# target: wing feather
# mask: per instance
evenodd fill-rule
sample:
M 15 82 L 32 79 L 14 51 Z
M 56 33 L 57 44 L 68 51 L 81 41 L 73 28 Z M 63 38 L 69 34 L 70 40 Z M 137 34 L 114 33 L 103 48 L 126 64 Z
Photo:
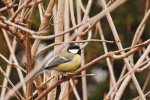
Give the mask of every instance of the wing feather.
M 56 57 L 49 63 L 47 67 L 43 68 L 45 69 L 49 69 L 57 66 L 58 65 L 68 62 L 72 60 L 72 58 L 70 59 L 65 58 L 65 57 L 58 56 Z

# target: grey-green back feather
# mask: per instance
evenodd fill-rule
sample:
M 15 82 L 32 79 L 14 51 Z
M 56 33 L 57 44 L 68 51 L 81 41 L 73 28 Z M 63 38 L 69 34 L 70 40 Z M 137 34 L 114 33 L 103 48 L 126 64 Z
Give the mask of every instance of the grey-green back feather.
M 48 66 L 44 68 L 44 69 L 48 70 L 54 67 L 56 67 L 61 64 L 68 62 L 72 60 L 74 56 L 74 54 L 72 54 L 66 51 L 63 52 L 59 55 L 54 58 L 48 65 Z

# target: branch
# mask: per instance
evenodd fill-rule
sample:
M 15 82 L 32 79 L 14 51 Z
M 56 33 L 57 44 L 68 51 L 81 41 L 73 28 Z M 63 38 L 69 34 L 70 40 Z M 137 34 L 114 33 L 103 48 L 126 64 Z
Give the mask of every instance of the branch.
M 85 70 L 92 66 L 96 63 L 101 61 L 102 60 L 107 58 L 108 57 L 112 57 L 113 60 L 113 56 L 111 55 L 114 55 L 114 52 L 109 52 L 95 59 L 87 64 L 81 68 L 77 70 L 72 74 L 67 76 L 64 78 L 63 78 L 60 80 L 55 84 L 47 89 L 40 95 L 36 98 L 36 100 L 40 100 L 40 99 L 44 97 L 42 96 L 44 96 L 48 93 L 54 88 L 61 84 L 61 83 L 66 81 L 72 78 L 76 75 L 83 71 L 84 70 Z M 135 53 L 131 51 L 133 50 L 129 51 L 130 52 L 132 53 L 126 53 L 129 54 Z M 127 56 L 121 56 L 123 57 L 119 59 L 122 59 Z
M 76 41 L 62 42 L 56 42 L 45 47 L 44 48 L 37 52 L 36 56 L 40 55 L 42 53 L 46 50 L 57 45 L 66 44 L 78 43 L 91 42 L 101 42 L 112 43 L 113 45 L 114 41 L 102 40 L 95 39 L 91 39 L 89 40 L 84 40 Z M 83 49 L 82 47 L 81 49 Z
M 2 13 L 8 9 L 11 8 L 18 6 L 18 4 L 13 4 L 12 2 L 12 5 L 8 6 L 10 7 L 6 6 L 2 8 L 0 8 L 0 13 Z
M 6 20 L 6 18 L 2 16 L 0 16 L 0 20 L 5 23 L 5 24 L 9 26 L 13 26 L 23 31 L 31 34 L 31 35 L 35 34 L 39 34 L 46 33 L 48 31 L 44 31 L 36 32 L 34 31 L 24 27 L 16 24 L 10 21 Z
M 43 19 L 39 28 L 39 31 L 43 31 L 48 23 L 50 18 L 52 15 L 52 11 L 55 4 L 56 0 L 50 0 L 47 8 L 44 14 Z M 32 59 L 32 66 L 36 67 L 34 66 L 36 66 L 35 63 L 36 54 L 38 50 L 38 48 L 40 44 L 41 40 L 37 39 L 36 38 L 31 49 Z M 36 78 L 36 83 L 37 87 L 43 86 L 42 85 L 42 80 L 40 76 Z M 43 89 L 42 88 L 38 88 L 38 92 L 39 94 L 43 92 Z
M 15 88 L 14 84 L 12 83 L 10 79 L 6 76 L 6 74 L 1 67 L 0 65 L 0 71 L 3 75 L 8 81 L 13 88 Z M 22 96 L 18 90 L 17 89 L 16 94 L 23 100 L 24 100 L 23 96 Z
M 11 63 L 8 59 L 7 61 L 7 57 L 6 59 L 0 52 L 0 57 L 5 61 L 11 66 L 15 67 L 15 66 L 22 70 L 22 71 L 26 73 L 26 72 L 23 68 L 18 65 L 14 63 Z
M 10 92 L 11 90 L 11 89 L 5 86 L 1 85 L 0 86 L 1 88 L 5 88 L 9 90 Z M 20 100 L 20 99 L 16 93 L 15 94 L 16 98 L 19 100 Z
M 25 48 L 26 54 L 27 64 L 26 68 L 27 74 L 31 72 L 32 68 L 31 59 L 31 48 L 30 37 L 29 33 L 26 33 L 26 50 Z M 27 98 L 31 97 L 32 97 L 33 87 L 33 79 L 31 78 L 27 83 L 27 89 L 26 94 Z M 31 100 L 32 98 L 29 99 Z
M 104 60 L 102 59 L 106 59 L 108 57 L 112 57 L 112 54 L 115 53 L 119 53 L 116 51 L 112 52 L 108 52 L 108 53 L 101 56 L 95 59 L 88 63 L 84 66 L 81 68 L 77 70 L 72 74 L 66 77 L 66 79 L 60 80 L 57 82 L 57 85 L 55 84 L 51 87 L 48 88 L 48 90 L 46 90 L 43 92 L 42 93 L 46 94 L 54 88 L 60 84 L 65 81 L 70 79 L 71 78 L 72 78 L 76 75 L 84 70 L 85 70 L 89 68 L 94 66 L 91 66 L 98 62 Z M 23 85 L 26 83 L 23 83 L 26 82 L 31 78 L 35 75 L 35 74 L 41 70 L 41 68 L 37 67 L 39 68 L 35 68 L 26 76 L 24 80 L 24 82 L 23 82 L 19 82 L 15 87 L 16 88 L 11 89 L 14 91 L 12 92 L 7 93 L 7 96 L 6 94 L 5 99 L 11 98 L 10 97 L 12 94 L 13 96 L 13 93 Z M 149 44 L 149 41 L 146 45 L 145 43 L 145 46 Z M 38 97 L 38 98 L 42 98 L 40 97 L 42 96 Z M 46 91 L 48 92 L 45 92 Z

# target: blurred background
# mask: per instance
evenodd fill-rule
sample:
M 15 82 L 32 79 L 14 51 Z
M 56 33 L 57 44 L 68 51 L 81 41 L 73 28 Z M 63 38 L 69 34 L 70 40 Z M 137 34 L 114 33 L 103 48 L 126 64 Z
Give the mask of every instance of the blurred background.
M 135 33 L 140 23 L 143 18 L 145 11 L 146 0 L 128 0 L 128 1 L 112 12 L 110 12 L 120 37 L 121 41 L 122 44 L 124 48 L 131 46 L 132 40 Z M 87 77 L 88 91 L 88 100 L 102 100 L 109 90 L 109 78 L 110 80 L 109 71 L 107 65 L 106 60 L 104 60 L 96 64 L 91 68 L 87 70 L 87 73 L 91 73 L 96 75 L 94 76 Z M 105 53 L 104 52 L 104 51 L 101 43 L 97 42 L 90 42 L 85 49 L 85 62 L 87 63 Z M 120 100 L 130 100 L 138 95 L 137 91 L 132 81 L 131 81 L 124 93 L 122 99 Z M 105 36 L 106 41 L 107 40 L 114 40 L 112 33 L 107 20 L 105 16 L 101 21 L 102 28 Z M 1 35 L 1 29 L 0 32 L 0 53 L 4 55 L 7 59 L 8 58 L 10 53 L 5 41 L 5 40 L 2 33 Z M 90 17 L 94 16 L 102 11 L 101 2 L 98 1 L 100 0 L 93 0 L 92 6 L 90 12 Z M 23 51 L 22 47 L 18 44 L 15 52 L 17 56 L 17 58 L 21 66 L 25 66 L 25 51 Z M 115 60 L 114 63 L 114 71 L 116 79 L 116 81 L 119 77 L 121 72 L 124 65 L 124 64 L 122 60 Z M 148 69 L 139 74 L 135 74 L 142 88 L 145 81 L 149 71 L 149 69 Z M 32 25 L 32 29 L 36 31 L 38 30 L 40 24 L 39 19 L 39 13 L 35 9 L 34 14 L 34 19 Z M 142 37 L 141 41 L 144 41 L 150 38 L 150 30 L 149 25 L 150 27 L 150 21 L 148 21 Z M 14 84 L 18 83 L 19 78 L 16 74 L 16 71 L 13 67 L 12 70 L 10 78 Z M 82 97 L 81 78 L 77 78 L 77 88 L 80 95 L 80 97 Z M 42 43 L 41 47 L 43 47 L 54 42 L 54 40 L 43 40 Z M 115 44 L 107 44 L 109 51 L 117 50 L 117 48 Z M 7 63 L 4 60 L 0 58 L 0 65 L 5 71 Z M 94 40 L 95 39 L 100 38 L 99 34 L 93 29 L 92 31 Z M 52 25 L 47 34 L 53 34 L 54 30 L 53 25 Z M 141 56 L 139 52 L 135 56 L 135 63 L 140 56 Z M 45 57 L 46 53 L 44 53 L 44 54 L 38 57 L 39 61 Z M 49 1 L 45 0 L 44 1 L 43 0 L 45 9 L 46 8 Z M 0 74 L 0 84 L 4 83 L 2 82 L 3 78 L 4 78 L 2 74 Z M 2 1 L 0 1 L 0 8 L 4 7 L 4 5 Z M 84 6 L 88 5 L 87 4 L 87 0 L 83 0 L 81 1 L 85 4 Z M 147 92 L 150 87 L 149 83 L 145 92 Z M 70 96 L 70 98 L 74 98 L 73 92 Z M 9 35 L 13 42 L 13 37 L 11 34 Z M 76 0 L 73 0 L 74 4 L 74 8 L 75 6 L 76 8 L 75 3 Z M 3 13 L 4 16 L 7 16 L 7 13 Z M 52 24 L 56 24 L 58 23 L 49 22 Z M 0 90 L 1 92 L 1 87 Z

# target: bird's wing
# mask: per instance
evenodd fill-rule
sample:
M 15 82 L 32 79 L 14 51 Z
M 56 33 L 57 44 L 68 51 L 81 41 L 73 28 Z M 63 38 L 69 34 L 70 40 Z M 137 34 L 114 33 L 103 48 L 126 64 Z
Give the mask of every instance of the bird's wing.
M 72 58 L 67 58 L 59 56 L 56 57 L 49 63 L 47 67 L 43 68 L 45 69 L 49 69 L 55 67 L 60 64 L 68 62 L 72 60 Z

